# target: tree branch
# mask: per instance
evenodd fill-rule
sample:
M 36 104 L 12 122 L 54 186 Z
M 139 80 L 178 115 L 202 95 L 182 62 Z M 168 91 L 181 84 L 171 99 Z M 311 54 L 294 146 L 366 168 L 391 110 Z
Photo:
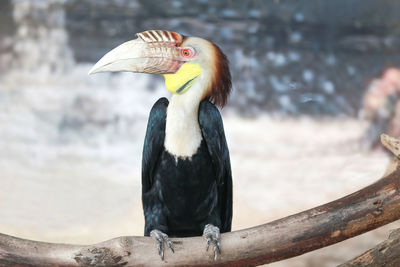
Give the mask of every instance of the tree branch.
M 47 266 L 154 266 L 158 265 L 173 266 L 192 266 L 223 265 L 236 266 L 264 264 L 289 258 L 339 242 L 387 224 L 400 218 L 400 168 L 396 159 L 393 173 L 389 173 L 377 182 L 361 190 L 340 199 L 312 209 L 259 226 L 222 235 L 222 255 L 214 262 L 212 252 L 205 252 L 205 241 L 202 237 L 182 238 L 171 238 L 175 245 L 175 254 L 166 249 L 165 261 L 162 262 L 156 250 L 155 242 L 150 237 L 120 237 L 97 244 L 84 246 L 80 245 L 55 244 L 26 240 L 0 234 L 0 266 L 30 266 L 34 265 Z M 399 140 L 382 135 L 382 143 L 392 151 L 395 155 L 399 156 Z
M 400 266 L 400 229 L 397 229 L 390 233 L 389 238 L 375 247 L 371 249 L 359 256 L 343 264 L 337 267 L 373 267 L 377 266 L 394 267 Z

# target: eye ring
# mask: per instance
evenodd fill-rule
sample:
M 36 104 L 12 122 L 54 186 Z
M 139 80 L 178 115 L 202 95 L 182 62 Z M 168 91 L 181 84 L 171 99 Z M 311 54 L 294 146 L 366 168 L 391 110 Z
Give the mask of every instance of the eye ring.
M 183 47 L 181 50 L 181 54 L 184 59 L 190 59 L 197 55 L 196 54 L 195 50 L 191 47 Z

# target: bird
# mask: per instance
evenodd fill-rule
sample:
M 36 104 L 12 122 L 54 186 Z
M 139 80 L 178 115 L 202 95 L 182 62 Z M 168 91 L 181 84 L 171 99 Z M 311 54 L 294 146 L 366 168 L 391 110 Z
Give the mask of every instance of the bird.
M 156 242 L 158 252 L 163 261 L 165 243 L 174 253 L 174 245 L 168 237 L 204 236 L 206 240 L 206 251 L 212 243 L 214 260 L 221 254 L 221 233 L 231 231 L 232 215 L 232 176 L 229 152 L 226 140 L 222 118 L 218 108 L 224 107 L 232 87 L 228 58 L 217 45 L 203 38 L 187 36 L 174 32 L 163 30 L 149 30 L 136 34 L 137 38 L 119 45 L 103 56 L 90 70 L 89 74 L 104 72 L 130 72 L 160 74 L 164 77 L 166 88 L 173 93 L 170 100 L 164 97 L 159 99 L 153 106 L 149 116 L 142 154 L 142 202 L 145 220 L 144 235 L 152 237 Z

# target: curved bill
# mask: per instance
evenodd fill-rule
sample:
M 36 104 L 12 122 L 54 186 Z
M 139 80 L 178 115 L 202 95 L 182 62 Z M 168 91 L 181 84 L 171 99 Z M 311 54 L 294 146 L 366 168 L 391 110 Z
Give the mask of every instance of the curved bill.
M 88 74 L 92 74 L 102 72 L 126 72 L 149 73 L 159 74 L 174 73 L 179 69 L 183 62 L 182 57 L 181 59 L 179 48 L 170 42 L 147 42 L 140 38 L 123 43 L 106 54 L 92 67 Z

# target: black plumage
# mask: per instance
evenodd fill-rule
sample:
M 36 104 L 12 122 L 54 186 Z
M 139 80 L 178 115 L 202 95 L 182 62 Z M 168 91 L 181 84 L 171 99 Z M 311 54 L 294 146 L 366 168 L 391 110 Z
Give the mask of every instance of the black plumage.
M 196 153 L 190 158 L 177 158 L 164 149 L 164 145 L 167 107 L 169 102 L 166 98 L 161 98 L 154 105 L 150 113 L 144 145 L 142 165 L 142 199 L 145 218 L 145 235 L 149 235 L 152 230 L 157 229 L 171 236 L 181 237 L 202 235 L 205 224 L 212 224 L 220 228 L 221 233 L 230 231 L 232 216 L 232 180 L 228 147 L 225 138 L 222 120 L 218 110 L 209 100 L 204 100 L 199 104 L 198 119 L 202 135 L 201 144 Z

